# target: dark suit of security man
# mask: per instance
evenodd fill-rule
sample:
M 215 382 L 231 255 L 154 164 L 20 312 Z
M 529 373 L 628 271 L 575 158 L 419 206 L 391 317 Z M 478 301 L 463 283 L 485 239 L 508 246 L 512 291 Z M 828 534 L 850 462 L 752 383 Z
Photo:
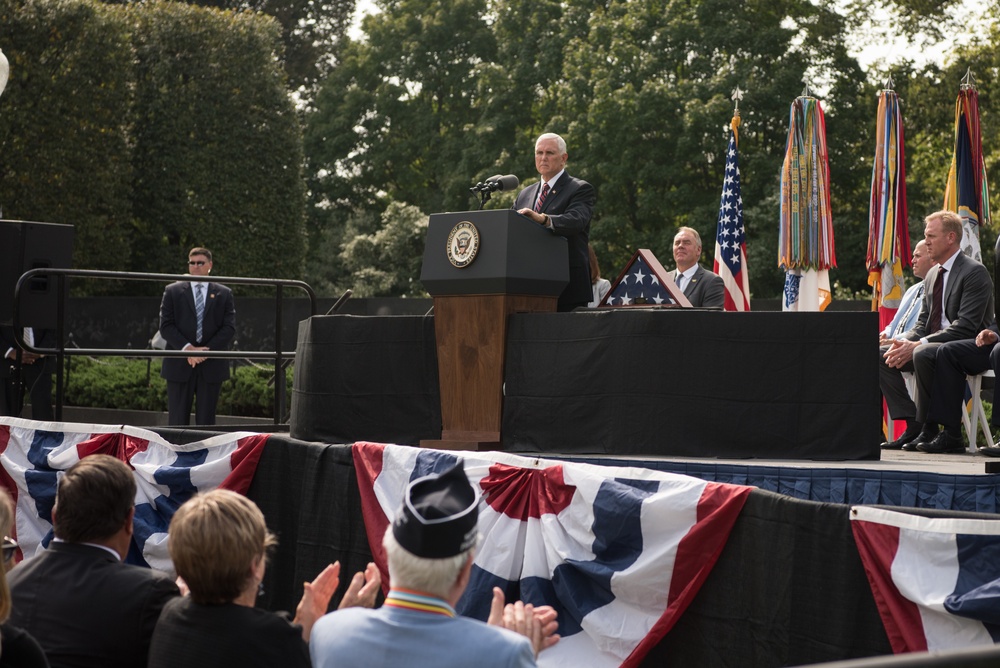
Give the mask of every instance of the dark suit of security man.
M 166 341 L 168 350 L 189 350 L 194 353 L 207 350 L 227 350 L 235 335 L 235 310 L 233 294 L 229 288 L 207 280 L 200 282 L 183 281 L 170 284 L 165 289 L 160 308 L 160 334 Z M 229 364 L 227 359 L 210 359 L 195 355 L 185 358 L 164 358 L 160 374 L 168 383 L 169 425 L 189 425 L 192 404 L 195 400 L 196 425 L 213 425 L 222 382 L 229 378 Z M 189 253 L 189 275 L 208 277 L 212 268 L 212 253 L 206 248 L 194 248 Z M 201 289 L 204 306 L 201 333 L 198 337 L 197 293 Z
M 538 137 L 535 146 L 535 163 L 541 179 L 538 183 L 520 190 L 513 207 L 520 214 L 550 229 L 553 233 L 567 238 L 569 259 L 569 283 L 558 298 L 558 311 L 569 311 L 579 307 L 586 307 L 593 297 L 588 248 L 590 223 L 597 195 L 592 185 L 565 172 L 568 155 L 565 141 L 558 134 L 546 133 Z

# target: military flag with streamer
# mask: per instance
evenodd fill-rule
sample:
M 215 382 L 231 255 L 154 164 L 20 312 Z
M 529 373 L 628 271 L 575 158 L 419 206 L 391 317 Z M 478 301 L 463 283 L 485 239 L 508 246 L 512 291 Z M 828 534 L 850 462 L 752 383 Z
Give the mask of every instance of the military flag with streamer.
M 781 195 L 778 264 L 786 273 L 783 302 L 783 311 L 823 311 L 831 300 L 829 269 L 836 266 L 830 194 L 830 183 L 823 111 L 818 100 L 808 94 L 808 87 L 803 95 L 794 100 L 790 109 L 789 129 L 781 178 Z
M 879 329 L 883 329 L 892 319 L 899 306 L 904 291 L 903 268 L 909 266 L 911 254 L 908 225 L 903 118 L 899 96 L 891 89 L 892 83 L 891 77 L 879 95 L 876 130 L 876 148 L 872 173 L 867 260 L 868 280 L 873 289 L 872 309 L 879 312 Z
M 979 238 L 980 226 L 990 224 L 987 173 L 983 155 L 977 92 L 971 73 L 967 72 L 962 82 L 956 103 L 954 152 L 946 186 L 944 208 L 958 213 L 962 217 L 964 231 L 961 250 L 968 256 L 982 263 L 982 256 Z

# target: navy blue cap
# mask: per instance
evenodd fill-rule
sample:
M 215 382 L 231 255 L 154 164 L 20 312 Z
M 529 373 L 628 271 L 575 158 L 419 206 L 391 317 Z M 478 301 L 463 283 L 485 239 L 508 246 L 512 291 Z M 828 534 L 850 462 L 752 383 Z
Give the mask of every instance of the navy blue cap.
M 479 493 L 470 483 L 464 471 L 464 464 L 460 461 L 444 472 L 426 476 L 413 481 L 407 486 L 402 506 L 393 523 L 393 534 L 398 544 L 415 556 L 434 559 L 446 558 L 458 555 L 475 546 L 478 536 L 478 513 Z

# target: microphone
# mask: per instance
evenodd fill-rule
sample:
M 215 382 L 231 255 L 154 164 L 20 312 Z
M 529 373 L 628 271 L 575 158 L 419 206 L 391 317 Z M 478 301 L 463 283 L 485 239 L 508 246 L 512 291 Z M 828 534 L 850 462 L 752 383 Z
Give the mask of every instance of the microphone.
M 491 191 L 507 191 L 515 189 L 519 184 L 519 180 L 517 176 L 513 175 L 507 175 L 503 176 L 495 176 L 487 180 L 487 185 L 489 186 Z
M 498 174 L 488 178 L 485 182 L 480 182 L 470 188 L 470 192 L 474 193 L 483 192 L 491 192 L 497 188 L 491 188 L 490 184 L 500 179 L 504 178 L 502 175 Z

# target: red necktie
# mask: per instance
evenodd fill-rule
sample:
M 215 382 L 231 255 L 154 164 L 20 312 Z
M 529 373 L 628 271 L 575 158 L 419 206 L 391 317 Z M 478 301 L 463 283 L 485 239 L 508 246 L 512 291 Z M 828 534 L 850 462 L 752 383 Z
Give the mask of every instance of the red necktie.
M 541 192 L 537 200 L 535 207 L 535 212 L 542 212 L 543 205 L 549 190 L 549 183 L 544 183 Z
M 933 334 L 941 329 L 941 325 L 943 305 L 943 294 L 944 277 L 946 270 L 942 267 L 938 273 L 934 285 L 934 292 L 931 311 L 927 325 L 928 334 Z

